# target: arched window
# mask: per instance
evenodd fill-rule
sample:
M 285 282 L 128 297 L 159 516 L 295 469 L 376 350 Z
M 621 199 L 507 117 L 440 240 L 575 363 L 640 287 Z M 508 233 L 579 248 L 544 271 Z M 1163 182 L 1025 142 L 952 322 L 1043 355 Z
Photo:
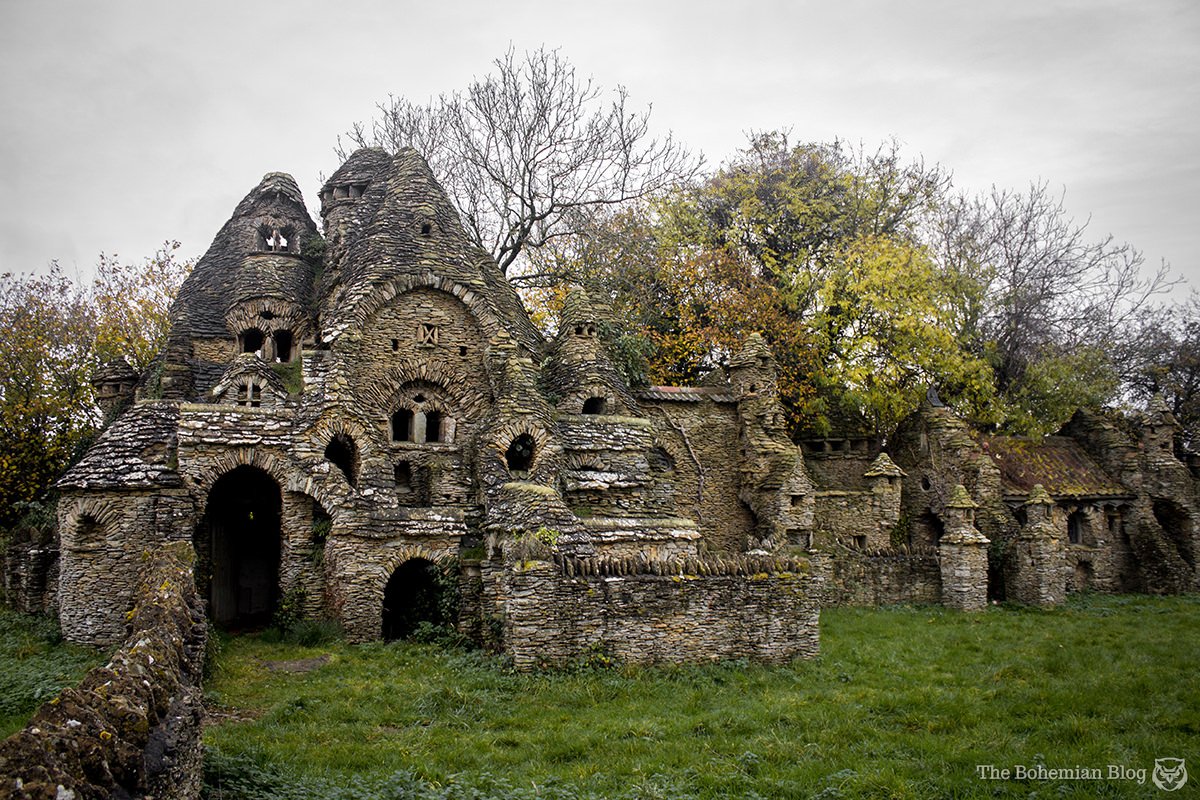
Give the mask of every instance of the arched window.
M 601 415 L 605 413 L 606 399 L 602 397 L 590 397 L 583 402 L 582 413 L 588 415 Z
M 510 472 L 527 472 L 531 467 L 535 453 L 535 444 L 533 438 L 528 434 L 521 434 L 511 442 L 505 454 L 505 459 Z
M 435 410 L 426 412 L 425 442 L 438 442 L 443 441 L 442 436 L 442 428 L 443 416 L 441 412 Z
M 401 409 L 393 414 L 391 419 L 392 435 L 392 441 L 412 441 L 413 431 L 413 412 L 408 409 Z
M 242 331 L 239 337 L 240 341 L 240 349 L 242 353 L 255 353 L 262 350 L 265 340 L 264 333 L 258 329 L 253 328 Z
M 292 361 L 293 337 L 291 330 L 278 330 L 273 333 L 275 348 L 276 361 L 284 362 L 288 362 Z
M 76 528 L 75 544 L 82 547 L 94 546 L 103 542 L 105 535 L 103 527 L 93 516 L 86 514 L 79 518 Z
M 648 458 L 650 468 L 653 472 L 660 473 L 666 473 L 673 472 L 675 468 L 675 461 L 666 449 L 662 447 L 654 447 L 649 451 Z
M 344 433 L 338 433 L 331 438 L 324 452 L 324 457 L 336 466 L 344 475 L 347 481 L 352 487 L 356 486 L 358 467 L 358 455 L 357 448 L 352 438 Z

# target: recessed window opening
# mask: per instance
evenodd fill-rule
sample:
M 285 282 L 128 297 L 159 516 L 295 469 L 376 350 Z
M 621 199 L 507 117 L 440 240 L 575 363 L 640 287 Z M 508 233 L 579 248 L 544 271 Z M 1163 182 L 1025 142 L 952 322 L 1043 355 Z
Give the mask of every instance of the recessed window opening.
M 401 409 L 393 414 L 391 419 L 392 437 L 392 441 L 412 441 L 413 429 L 413 411 L 406 409 Z
M 349 197 L 349 186 L 335 186 L 333 192 L 334 199 L 344 199 Z
M 77 524 L 76 533 L 76 544 L 81 545 L 97 544 L 103 538 L 103 529 L 99 522 L 92 516 L 86 514 L 81 516 Z
M 804 500 L 804 494 L 792 494 L 790 498 L 790 502 L 793 507 L 798 506 L 803 504 Z
M 422 235 L 427 236 L 431 234 L 431 223 L 426 222 L 421 225 L 420 231 Z
M 751 384 L 750 385 L 749 390 L 752 394 L 758 391 L 758 385 L 753 383 Z
M 424 403 L 427 399 L 425 395 L 421 393 L 419 393 L 414 396 L 414 401 L 418 403 Z
M 867 535 L 855 535 L 853 537 L 854 547 L 859 550 L 866 550 L 867 546 Z
M 252 407 L 256 408 L 261 406 L 261 387 L 252 380 L 242 384 L 238 388 L 237 405 L 245 407 Z
M 275 346 L 276 360 L 282 362 L 290 362 L 292 358 L 293 339 L 291 330 L 277 330 L 273 335 Z
M 426 413 L 425 442 L 439 442 L 443 441 L 442 436 L 442 413 L 438 411 L 430 411 Z
M 412 489 L 412 471 L 409 462 L 404 461 L 396 464 L 394 468 L 394 473 L 395 483 L 398 489 Z
M 458 348 L 460 356 L 466 356 L 468 352 L 468 348 L 465 346 L 461 346 Z
M 927 491 L 931 490 L 931 483 L 928 477 L 922 477 L 920 483 L 922 490 Z
M 417 337 L 419 343 L 424 344 L 437 344 L 439 339 L 439 330 L 437 324 L 421 323 L 418 328 Z
M 606 399 L 602 397 L 590 397 L 584 401 L 582 409 L 582 414 L 593 415 L 601 415 L 605 413 Z
M 675 468 L 675 461 L 664 447 L 654 447 L 649 452 L 648 459 L 651 470 L 655 472 L 672 472 Z
M 265 340 L 265 335 L 261 330 L 255 329 L 247 329 L 241 333 L 241 353 L 256 353 L 262 350 Z
M 270 320 L 274 319 L 276 315 L 272 312 L 268 310 L 264 310 L 259 313 L 259 317 L 265 320 Z
M 339 433 L 332 437 L 325 450 L 324 457 L 339 468 L 352 488 L 356 486 L 358 466 L 358 455 L 357 448 L 352 438 L 344 433 Z
M 533 438 L 528 434 L 521 434 L 512 441 L 506 451 L 505 458 L 508 467 L 511 472 L 527 472 L 531 467 L 535 451 L 535 444 Z
M 392 346 L 392 351 L 399 351 L 399 339 L 394 338 L 391 340 Z
M 1072 544 L 1081 544 L 1083 541 L 1083 531 L 1085 524 L 1085 517 L 1083 511 L 1076 511 L 1068 516 L 1068 541 Z
M 584 336 L 584 327 L 580 325 L 575 327 L 574 331 L 575 335 L 580 336 Z

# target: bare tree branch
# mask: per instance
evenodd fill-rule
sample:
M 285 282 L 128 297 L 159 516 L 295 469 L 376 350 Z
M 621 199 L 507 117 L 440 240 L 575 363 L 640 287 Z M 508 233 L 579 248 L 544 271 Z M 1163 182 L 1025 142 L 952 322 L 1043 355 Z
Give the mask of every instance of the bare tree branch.
M 660 193 L 696 175 L 702 161 L 670 137 L 654 138 L 649 135 L 650 108 L 640 111 L 629 108 L 627 91 L 622 86 L 605 93 L 589 79 L 580 78 L 558 50 L 537 49 L 519 56 L 512 48 L 495 62 L 495 72 L 474 81 L 464 92 L 442 95 L 422 106 L 394 96 L 378 106 L 380 114 L 368 129 L 358 122 L 338 141 L 337 152 L 343 159 L 353 147 L 378 146 L 394 151 L 410 145 L 423 154 L 457 206 L 469 235 L 492 254 L 505 272 L 530 248 L 542 247 L 554 239 L 579 233 L 580 211 L 618 205 Z

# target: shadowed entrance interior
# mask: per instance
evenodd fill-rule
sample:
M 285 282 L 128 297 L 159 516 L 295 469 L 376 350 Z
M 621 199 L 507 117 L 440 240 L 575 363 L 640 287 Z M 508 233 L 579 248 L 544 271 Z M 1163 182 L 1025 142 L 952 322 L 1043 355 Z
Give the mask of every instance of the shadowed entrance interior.
M 255 467 L 240 466 L 218 479 L 210 492 L 205 516 L 197 533 L 201 586 L 207 585 L 210 619 L 225 627 L 255 627 L 269 624 L 276 610 L 279 594 L 281 492 L 279 486 L 269 474 Z
M 443 583 L 439 569 L 434 563 L 422 558 L 413 558 L 403 563 L 394 571 L 385 588 L 382 615 L 382 635 L 386 641 L 410 637 L 422 622 L 441 625 L 447 622 L 444 611 Z

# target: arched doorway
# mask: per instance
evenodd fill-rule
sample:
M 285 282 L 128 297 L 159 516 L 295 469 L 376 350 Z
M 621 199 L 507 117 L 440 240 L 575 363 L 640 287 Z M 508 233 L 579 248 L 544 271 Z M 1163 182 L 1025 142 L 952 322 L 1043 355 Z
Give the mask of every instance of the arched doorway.
M 205 514 L 197 534 L 197 549 L 200 554 L 199 584 L 207 590 L 210 619 L 219 626 L 238 628 L 268 625 L 276 611 L 279 595 L 281 493 L 279 485 L 268 473 L 256 467 L 239 466 L 217 480 L 210 491 Z
M 447 618 L 448 596 L 449 589 L 438 566 L 424 558 L 412 558 L 401 564 L 392 574 L 385 588 L 382 613 L 382 636 L 387 641 L 406 638 L 412 635 L 423 621 L 439 626 L 451 621 Z

